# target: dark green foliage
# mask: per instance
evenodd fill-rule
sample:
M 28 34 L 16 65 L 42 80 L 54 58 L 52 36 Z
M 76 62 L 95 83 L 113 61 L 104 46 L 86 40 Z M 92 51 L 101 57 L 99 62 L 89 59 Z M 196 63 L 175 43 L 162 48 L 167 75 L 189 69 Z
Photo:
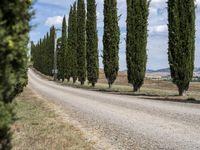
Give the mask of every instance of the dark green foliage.
M 57 75 L 58 80 L 62 80 L 60 79 L 64 80 L 65 76 L 63 76 L 63 72 L 64 74 L 63 70 L 60 69 L 64 66 L 61 65 L 66 65 L 61 63 L 63 58 L 62 59 L 61 52 L 62 54 L 61 46 L 62 42 L 62 38 L 58 38 L 57 41 L 57 48 L 56 46 L 57 53 L 57 57 L 59 58 L 57 58 L 58 72 L 58 77 Z
M 27 64 L 28 38 L 28 33 L 30 29 L 29 22 L 31 18 L 32 13 L 30 13 L 30 8 L 31 4 L 29 0 L 20 1 L 18 0 L 6 1 L 8 0 L 1 0 L 0 9 L 0 40 L 1 38 L 0 45 L 0 149 L 5 150 L 11 149 L 11 142 L 10 144 L 11 136 L 10 131 L 10 126 L 12 122 L 13 115 L 8 107 L 13 100 L 16 95 L 23 91 L 23 87 L 27 85 Z
M 42 39 L 40 39 L 36 45 L 32 42 L 31 43 L 31 52 L 33 63 L 34 68 L 35 68 L 39 71 L 46 75 L 52 75 L 52 71 L 54 66 L 54 54 L 55 36 L 55 28 L 53 27 L 51 27 L 50 32 L 50 36 L 48 32 L 47 35 Z
M 8 109 L 7 109 L 5 105 L 1 100 L 0 103 L 0 149 L 3 150 L 7 150 L 11 148 L 10 139 L 11 139 L 11 135 L 9 129 L 10 131 L 10 126 L 12 122 L 12 116 Z
M 55 31 L 56 33 L 55 28 L 53 25 L 50 29 L 50 35 L 49 40 L 48 51 L 49 49 L 48 56 L 48 61 L 49 59 L 47 66 L 48 64 L 49 75 L 52 75 L 52 72 L 54 64 L 54 54 L 55 40 Z
M 117 7 L 117 0 L 104 0 L 104 26 L 103 45 L 104 46 L 103 53 L 103 57 L 104 71 L 110 88 L 114 81 L 115 81 L 118 74 L 119 66 L 119 55 L 118 57 L 119 50 L 120 32 L 118 24 Z
M 96 10 L 96 4 L 95 0 L 88 0 L 87 3 L 87 24 L 86 28 L 87 38 L 87 76 L 89 83 L 91 83 L 94 87 L 96 82 L 97 83 L 98 78 L 99 74 L 99 67 L 98 50 L 98 39 L 97 30 L 97 26 L 96 19 L 97 21 Z
M 86 79 L 86 16 L 85 5 L 84 0 L 78 0 L 77 9 L 77 64 L 78 78 L 82 85 L 83 85 Z
M 150 1 L 146 0 L 127 0 L 127 28 L 126 49 L 126 56 L 128 72 L 128 82 L 133 85 L 134 90 L 135 92 L 139 90 L 143 84 L 145 76 L 146 71 L 147 55 L 147 49 L 146 51 L 147 43 L 147 29 L 148 23 L 149 5 Z
M 68 60 L 64 57 L 66 57 L 65 55 L 67 51 L 67 30 L 66 19 L 64 15 L 62 26 L 62 30 L 61 45 L 60 49 L 57 51 L 58 65 L 58 79 L 61 79 L 63 82 L 65 78 L 65 67 L 69 65 L 68 62 Z M 57 43 L 58 45 L 58 42 Z M 66 73 L 67 75 L 67 72 Z
M 73 79 L 74 84 L 75 83 L 77 79 L 77 16 L 76 3 L 74 3 L 73 7 L 71 7 L 69 16 L 68 25 L 68 59 L 70 67 L 69 66 L 70 72 L 70 77 L 74 78 Z
M 195 40 L 195 7 L 194 0 L 183 0 L 185 1 L 177 0 L 169 0 L 168 3 L 168 18 L 169 26 L 168 24 L 169 32 L 169 41 L 168 56 L 171 73 L 172 79 L 173 79 L 173 83 L 176 84 L 179 90 L 179 95 L 182 95 L 188 90 L 191 79 L 192 81 L 194 66 L 194 62 Z
M 27 78 L 26 74 L 27 70 L 26 63 L 27 65 L 27 55 L 28 33 L 30 29 L 29 25 L 29 21 L 32 16 L 28 10 L 30 6 L 30 2 L 26 1 L 12 0 L 13 1 L 2 0 L 0 7 L 0 40 L 1 38 L 0 47 L 0 68 L 1 66 L 0 73 L 0 101 L 3 101 L 7 103 L 11 102 L 16 95 L 23 90 L 23 88 L 27 83 Z
M 71 61 L 72 70 L 71 75 L 73 79 L 74 84 L 75 83 L 77 79 L 77 66 L 78 68 L 77 63 L 77 14 L 76 1 L 73 6 L 72 18 L 72 23 L 71 27 L 72 26 L 70 30 L 69 28 L 69 32 L 73 35 L 70 36 L 71 40 L 71 47 L 70 47 L 72 62 Z
M 72 37 L 74 33 L 73 34 L 72 27 L 73 27 L 72 22 L 73 8 L 71 7 L 68 20 L 68 35 L 67 44 L 68 50 L 66 52 L 66 77 L 68 81 L 69 81 L 72 75 L 72 68 L 73 70 L 72 66 L 73 68 L 72 63 L 72 58 L 73 60 L 72 55 L 72 41 L 73 43 L 72 39 L 73 41 Z

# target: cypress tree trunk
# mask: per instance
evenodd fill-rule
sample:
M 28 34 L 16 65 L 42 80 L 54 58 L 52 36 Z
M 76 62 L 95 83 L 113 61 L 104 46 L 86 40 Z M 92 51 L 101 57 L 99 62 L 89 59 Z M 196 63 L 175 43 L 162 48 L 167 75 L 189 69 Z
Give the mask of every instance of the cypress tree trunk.
M 118 74 L 119 66 L 119 55 L 118 57 L 119 50 L 120 32 L 118 24 L 117 7 L 117 1 L 115 0 L 104 0 L 104 26 L 103 45 L 103 60 L 105 76 L 107 76 L 106 77 L 110 88 L 114 81 L 115 81 Z
M 86 18 L 85 5 L 84 0 L 78 0 L 77 11 L 77 43 L 77 53 L 78 71 L 78 78 L 81 83 L 81 85 L 83 85 L 86 79 Z
M 94 0 L 88 0 L 87 3 L 87 25 L 86 29 L 87 33 L 87 77 L 90 84 L 91 82 L 92 86 L 95 86 L 95 82 L 96 84 L 98 79 L 99 73 L 99 67 L 98 50 L 98 39 L 97 30 L 97 26 L 96 19 L 97 21 L 96 10 L 96 1 Z
M 143 84 L 145 76 L 147 59 L 147 53 L 146 49 L 147 45 L 147 29 L 148 23 L 149 5 L 150 1 L 146 0 L 127 0 L 127 28 L 126 49 L 126 56 L 127 64 L 128 72 L 127 70 L 128 76 L 128 82 L 133 85 L 133 91 L 136 92 L 140 89 Z
M 194 0 L 187 0 L 183 1 L 179 0 L 168 0 L 168 18 L 169 26 L 168 24 L 169 37 L 169 41 L 168 56 L 171 73 L 171 76 L 173 80 L 173 83 L 177 85 L 179 93 L 180 96 L 184 95 L 189 88 L 190 81 L 192 80 L 194 67 L 194 62 L 195 40 L 195 5 Z

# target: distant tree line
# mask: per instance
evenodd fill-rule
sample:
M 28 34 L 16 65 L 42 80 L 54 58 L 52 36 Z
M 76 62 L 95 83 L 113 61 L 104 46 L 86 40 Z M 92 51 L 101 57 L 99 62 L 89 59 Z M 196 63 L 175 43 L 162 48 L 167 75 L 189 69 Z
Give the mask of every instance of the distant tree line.
M 10 126 L 13 121 L 14 115 L 12 109 L 11 104 L 16 95 L 23 91 L 23 87 L 27 84 L 27 58 L 28 44 L 29 40 L 28 35 L 30 29 L 29 22 L 31 18 L 32 13 L 30 12 L 31 2 L 30 0 L 26 0 L 22 1 L 16 0 L 9 1 L 5 0 L 1 0 L 0 11 L 0 37 L 1 41 L 0 42 L 0 149 L 6 150 L 11 149 L 10 141 L 11 137 Z
M 72 78 L 75 83 L 77 79 L 83 85 L 87 79 L 94 87 L 97 82 L 99 74 L 98 38 L 97 31 L 96 0 L 87 0 L 87 9 L 84 0 L 78 0 L 70 9 L 68 24 L 68 30 L 66 30 L 66 22 L 64 17 L 63 21 L 61 43 L 61 47 L 58 51 L 58 55 L 60 59 L 58 59 L 59 69 L 58 68 L 59 79 L 68 79 Z M 195 35 L 195 0 L 187 0 L 183 1 L 179 0 L 168 0 L 168 22 L 169 41 L 168 56 L 172 80 L 173 78 L 173 83 L 177 85 L 179 91 L 179 95 L 183 95 L 188 90 L 193 74 L 194 67 Z M 133 85 L 133 91 L 136 92 L 140 90 L 144 82 L 146 70 L 147 58 L 147 48 L 148 26 L 149 7 L 151 0 L 127 0 L 127 19 L 126 54 L 128 82 Z M 110 88 L 117 78 L 119 68 L 119 55 L 120 29 L 118 23 L 120 17 L 117 12 L 117 0 L 104 0 L 104 24 L 103 47 L 103 56 L 102 54 L 105 75 Z M 51 48 L 46 47 L 53 45 L 47 45 L 44 49 L 42 46 L 46 38 L 40 40 L 37 45 L 32 47 L 37 47 L 35 51 L 36 55 L 33 55 L 34 65 L 39 64 L 40 68 L 36 68 L 46 74 L 45 69 L 47 63 L 41 61 L 41 54 L 45 55 L 45 49 L 46 48 L 51 52 Z M 52 56 L 47 58 L 52 59 Z
M 39 42 L 35 45 L 32 41 L 31 44 L 31 54 L 34 59 L 34 68 L 35 68 L 39 71 L 47 75 L 52 75 L 53 63 L 54 50 L 55 38 L 55 28 L 53 27 L 50 28 L 50 33 L 47 33 L 44 37 L 44 38 L 39 40 Z
M 88 82 L 94 86 L 97 82 L 99 75 L 99 64 L 98 45 L 98 41 L 96 17 L 96 2 L 91 0 L 87 2 L 87 15 L 86 13 L 84 0 L 79 0 L 76 4 L 76 2 L 71 6 L 68 21 L 68 28 L 66 22 L 66 18 L 64 15 L 62 26 L 62 36 L 58 40 L 57 44 L 58 72 L 58 79 L 64 81 L 64 79 L 70 80 L 72 77 L 74 84 L 77 80 L 83 85 L 85 82 L 87 77 Z M 39 40 L 35 45 L 32 41 L 31 46 L 31 50 L 32 58 L 34 62 L 33 66 L 38 70 L 43 73 L 47 75 L 52 75 L 53 64 L 54 56 L 53 58 L 54 49 L 55 31 L 55 27 L 51 27 L 50 32 L 44 38 Z

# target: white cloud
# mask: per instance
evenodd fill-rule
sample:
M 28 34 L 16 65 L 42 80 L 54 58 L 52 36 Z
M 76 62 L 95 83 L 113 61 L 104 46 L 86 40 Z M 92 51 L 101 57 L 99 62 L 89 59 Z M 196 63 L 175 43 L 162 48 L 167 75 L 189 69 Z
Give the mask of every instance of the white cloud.
M 167 32 L 168 27 L 166 26 L 168 25 L 155 25 L 157 26 L 153 26 L 149 27 L 149 32 L 152 33 L 163 33 Z
M 63 17 L 61 16 L 54 16 L 52 17 L 48 17 L 45 23 L 45 25 L 50 26 L 54 25 L 55 26 L 61 25 L 62 23 Z

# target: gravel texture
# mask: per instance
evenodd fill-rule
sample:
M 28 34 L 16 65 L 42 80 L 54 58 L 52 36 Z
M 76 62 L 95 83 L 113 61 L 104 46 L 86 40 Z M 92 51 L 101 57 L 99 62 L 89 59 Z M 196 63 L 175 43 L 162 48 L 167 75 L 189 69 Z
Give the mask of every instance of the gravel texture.
M 55 103 L 62 106 L 62 109 L 72 118 L 77 121 L 86 129 L 94 134 L 95 136 L 98 135 L 98 141 L 104 141 L 101 146 L 96 149 L 104 149 L 103 143 L 108 143 L 112 146 L 108 149 L 116 149 L 139 150 L 145 149 L 154 150 L 158 149 L 195 150 L 200 150 L 200 105 L 196 104 L 173 102 L 169 102 L 153 100 L 140 99 L 136 97 L 117 95 L 92 91 L 61 86 L 56 83 L 41 78 L 31 70 L 29 70 L 29 86 L 39 93 L 41 95 L 50 99 Z

